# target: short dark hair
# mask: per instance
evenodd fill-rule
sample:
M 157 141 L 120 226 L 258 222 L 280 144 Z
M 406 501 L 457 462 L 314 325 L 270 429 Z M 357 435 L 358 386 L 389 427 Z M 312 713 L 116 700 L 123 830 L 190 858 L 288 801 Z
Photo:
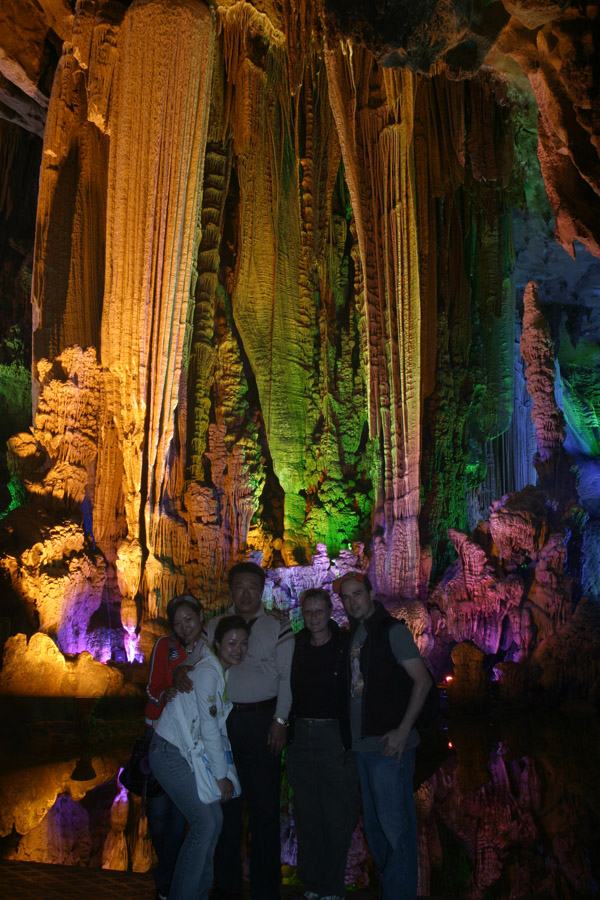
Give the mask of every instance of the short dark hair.
M 236 563 L 228 572 L 228 580 L 229 588 L 231 589 L 234 577 L 239 574 L 252 574 L 258 576 L 261 581 L 261 590 L 264 590 L 266 576 L 265 572 L 258 564 L 248 561 Z
M 195 596 L 188 593 L 184 593 L 176 596 L 169 603 L 167 607 L 167 617 L 171 630 L 174 626 L 174 616 L 180 606 L 187 606 L 199 615 L 203 616 L 203 608 L 201 603 Z
M 249 636 L 250 632 L 250 627 L 244 618 L 237 615 L 225 615 L 217 623 L 213 640 L 213 647 L 216 651 L 216 645 L 221 642 L 225 634 L 230 630 L 241 629 L 246 631 Z

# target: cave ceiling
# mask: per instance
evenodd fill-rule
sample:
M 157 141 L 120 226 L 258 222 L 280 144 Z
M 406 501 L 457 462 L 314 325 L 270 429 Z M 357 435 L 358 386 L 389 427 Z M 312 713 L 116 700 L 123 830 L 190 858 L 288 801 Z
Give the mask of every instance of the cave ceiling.
M 250 4 L 268 20 L 271 34 L 287 43 L 290 68 L 290 89 L 294 94 L 293 76 L 306 60 L 306 49 L 314 40 L 331 48 L 340 39 L 368 49 L 381 67 L 431 75 L 442 72 L 450 79 L 471 78 L 483 66 L 503 73 L 516 91 L 533 92 L 539 111 L 539 157 L 560 243 L 573 255 L 572 243 L 576 240 L 598 255 L 598 194 L 600 190 L 600 100 L 598 96 L 597 62 L 599 30 L 598 3 L 560 3 L 555 0 L 503 0 L 475 2 L 464 0 L 430 0 L 418 3 L 402 0 L 379 4 L 357 0 L 316 0 L 290 4 L 257 0 L 252 4 L 231 0 L 218 0 L 216 6 L 228 11 Z M 0 13 L 0 116 L 42 136 L 54 73 L 64 43 L 77 38 L 72 33 L 76 14 L 79 22 L 89 15 L 118 20 L 132 3 L 109 0 L 73 3 L 68 0 L 5 0 Z

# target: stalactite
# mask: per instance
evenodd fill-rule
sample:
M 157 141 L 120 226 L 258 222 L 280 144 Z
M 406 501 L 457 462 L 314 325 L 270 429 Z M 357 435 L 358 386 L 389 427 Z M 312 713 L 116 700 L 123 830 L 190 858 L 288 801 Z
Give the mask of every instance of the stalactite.
M 512 415 L 508 429 L 485 444 L 485 475 L 482 481 L 479 472 L 473 471 L 473 477 L 467 480 L 468 530 L 473 530 L 479 521 L 488 518 L 491 506 L 498 497 L 521 490 L 527 485 L 534 485 L 538 479 L 532 462 L 535 452 L 535 431 L 531 418 L 531 399 L 527 391 L 524 373 L 524 363 L 519 351 L 519 342 L 515 341 L 514 349 L 513 380 L 514 386 L 512 406 Z
M 175 426 L 175 419 L 190 318 L 193 266 L 200 236 L 199 221 L 215 35 L 214 15 L 198 0 L 182 0 L 165 8 L 161 2 L 133 3 L 127 12 L 119 38 L 120 53 L 109 117 L 111 143 L 108 173 L 106 283 L 102 316 L 101 360 L 110 373 L 111 391 L 107 401 L 113 417 L 124 466 L 123 494 L 128 534 L 118 550 L 117 564 L 129 609 L 123 612 L 128 622 L 135 617 L 131 600 L 139 588 L 145 549 L 156 556 L 152 542 L 163 495 Z M 114 515 L 113 509 L 97 511 L 102 519 Z M 102 470 L 108 461 L 101 456 L 99 466 Z
M 84 5 L 80 6 L 74 22 L 73 42 L 65 45 L 53 85 L 44 142 L 36 232 L 36 248 L 32 287 L 34 362 L 42 358 L 54 359 L 69 345 L 98 347 L 104 283 L 104 256 L 106 217 L 106 177 L 108 153 L 108 137 L 98 127 L 88 103 L 89 76 L 114 58 L 114 42 L 124 8 L 116 2 L 112 8 L 112 20 L 96 21 Z M 110 93 L 110 82 L 103 86 Z M 95 92 L 98 98 L 102 93 L 98 87 Z
M 319 48 L 307 38 L 304 12 L 292 21 L 297 31 L 297 52 L 285 54 L 281 36 L 266 30 L 265 18 L 250 12 L 247 5 L 240 5 L 221 15 L 225 32 L 224 53 L 227 63 L 236 174 L 240 192 L 236 261 L 231 280 L 233 317 L 257 385 L 260 410 L 275 474 L 285 494 L 283 553 L 292 561 L 295 547 L 304 553 L 324 539 L 333 550 L 364 532 L 368 510 L 364 500 L 357 504 L 355 491 L 348 492 L 348 480 L 365 479 L 364 448 L 361 443 L 363 415 L 358 400 L 363 391 L 363 373 L 353 363 L 355 317 L 340 308 L 345 299 L 339 273 L 347 270 L 346 250 L 347 236 L 346 213 L 334 188 L 338 175 L 340 150 L 328 99 L 326 73 Z M 234 43 L 226 32 L 239 27 L 239 16 L 245 29 L 251 20 L 254 32 L 269 38 L 269 47 L 260 51 L 245 35 L 238 41 L 249 58 L 243 66 L 232 50 Z M 294 83 L 294 102 L 290 104 L 285 71 Z M 269 93 L 276 98 L 276 105 L 264 102 Z M 349 377 L 338 378 L 350 362 Z M 264 144 L 249 138 L 259 135 Z M 260 59 L 260 68 L 249 63 Z
M 297 105 L 298 113 L 297 130 L 303 137 L 300 159 L 302 235 L 301 268 L 301 286 L 307 297 L 313 297 L 317 307 L 311 392 L 317 419 L 312 434 L 307 435 L 306 476 L 307 490 L 305 528 L 313 547 L 324 541 L 333 554 L 347 542 L 363 536 L 370 511 L 369 485 L 371 476 L 369 447 L 363 445 L 363 430 L 366 423 L 366 396 L 365 373 L 354 350 L 359 338 L 357 332 L 357 299 L 346 289 L 349 276 L 347 195 L 340 163 L 340 148 L 329 101 L 325 66 L 322 57 L 313 51 L 308 57 L 305 83 Z
M 575 256 L 574 241 L 578 240 L 595 256 L 600 256 L 600 237 L 598 233 L 598 197 L 600 193 L 600 172 L 597 128 L 599 105 L 594 64 L 598 53 L 598 31 L 596 26 L 597 4 L 582 6 L 570 5 L 566 8 L 551 8 L 552 14 L 545 16 L 526 7 L 518 11 L 518 15 L 499 37 L 498 49 L 517 62 L 529 79 L 539 110 L 538 135 L 538 155 L 548 198 L 555 217 L 555 238 L 571 256 Z
M 513 133 L 506 112 L 504 89 L 492 78 L 481 76 L 466 84 L 450 85 L 441 78 L 420 84 L 416 114 L 416 178 L 418 189 L 420 262 L 429 333 L 437 320 L 436 353 L 427 353 L 424 383 L 429 387 L 424 399 L 422 477 L 426 497 L 420 520 L 422 535 L 433 550 L 434 579 L 448 559 L 447 527 L 466 528 L 467 519 L 466 491 L 477 491 L 485 475 L 485 445 L 510 427 L 513 394 L 514 292 L 510 271 L 511 224 L 504 207 L 503 190 L 508 176 Z M 484 106 L 488 109 L 483 126 L 480 111 Z
M 369 343 L 370 433 L 381 438 L 383 449 L 383 520 L 373 524 L 385 527 L 387 544 L 383 556 L 376 554 L 375 567 L 379 589 L 406 597 L 415 595 L 419 565 L 419 540 L 418 533 L 421 391 L 421 317 L 412 153 L 412 135 L 415 82 L 409 72 L 381 74 L 374 65 L 374 59 L 359 47 L 348 44 L 326 53 L 332 107 L 338 130 L 355 219 L 366 288 L 366 329 Z
M 205 163 L 201 221 L 202 235 L 195 264 L 198 272 L 195 290 L 193 320 L 189 356 L 188 393 L 189 401 L 186 434 L 185 464 L 187 477 L 196 481 L 203 481 L 203 464 L 202 459 L 206 444 L 210 410 L 210 390 L 213 380 L 216 354 L 214 344 L 214 325 L 219 268 L 221 264 L 220 247 L 223 236 L 225 208 L 231 173 L 232 155 L 232 139 L 226 136 L 224 63 L 220 43 L 217 42 L 211 94 L 211 102 Z
M 231 120 L 236 169 L 240 192 L 237 257 L 232 288 L 232 305 L 234 320 L 257 385 L 266 434 L 276 474 L 286 494 L 286 529 L 299 536 L 305 512 L 302 497 L 306 436 L 310 429 L 309 398 L 306 383 L 310 376 L 315 304 L 300 291 L 300 219 L 297 173 L 288 97 L 283 36 L 263 49 L 259 66 L 248 55 L 254 51 L 247 32 L 243 32 L 245 51 L 231 71 L 227 66 L 229 55 L 225 53 L 227 76 L 233 88 Z M 229 15 L 223 20 L 225 28 L 240 28 Z M 263 17 L 256 16 L 256 29 L 261 27 Z M 247 5 L 241 11 L 248 16 Z
M 188 465 L 190 478 L 199 482 L 203 479 L 202 458 L 206 445 L 210 408 L 209 390 L 214 376 L 215 357 L 214 334 L 215 302 L 222 222 L 228 177 L 231 166 L 231 156 L 226 147 L 208 144 L 205 165 L 205 178 L 202 226 L 203 235 L 198 257 L 198 275 L 194 308 L 194 320 L 190 362 L 190 396 L 193 402 L 193 416 L 188 424 L 190 445 Z

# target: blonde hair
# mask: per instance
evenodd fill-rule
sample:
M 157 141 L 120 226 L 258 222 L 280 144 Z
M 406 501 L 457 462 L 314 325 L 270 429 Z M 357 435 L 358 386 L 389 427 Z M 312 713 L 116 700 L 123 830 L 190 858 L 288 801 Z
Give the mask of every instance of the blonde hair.
M 300 593 L 300 603 L 302 608 L 305 602 L 310 599 L 318 600 L 324 602 L 327 608 L 329 613 L 331 613 L 333 604 L 331 596 L 329 592 L 323 588 L 309 588 Z

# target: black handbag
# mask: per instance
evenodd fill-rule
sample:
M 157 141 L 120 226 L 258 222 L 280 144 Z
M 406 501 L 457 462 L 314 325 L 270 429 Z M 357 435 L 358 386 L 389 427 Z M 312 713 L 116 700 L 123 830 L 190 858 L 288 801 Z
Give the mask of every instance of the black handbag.
M 148 754 L 152 734 L 135 739 L 133 751 L 130 758 L 123 768 L 118 777 L 120 784 L 129 792 L 144 799 L 160 796 L 164 791 L 150 769 Z

